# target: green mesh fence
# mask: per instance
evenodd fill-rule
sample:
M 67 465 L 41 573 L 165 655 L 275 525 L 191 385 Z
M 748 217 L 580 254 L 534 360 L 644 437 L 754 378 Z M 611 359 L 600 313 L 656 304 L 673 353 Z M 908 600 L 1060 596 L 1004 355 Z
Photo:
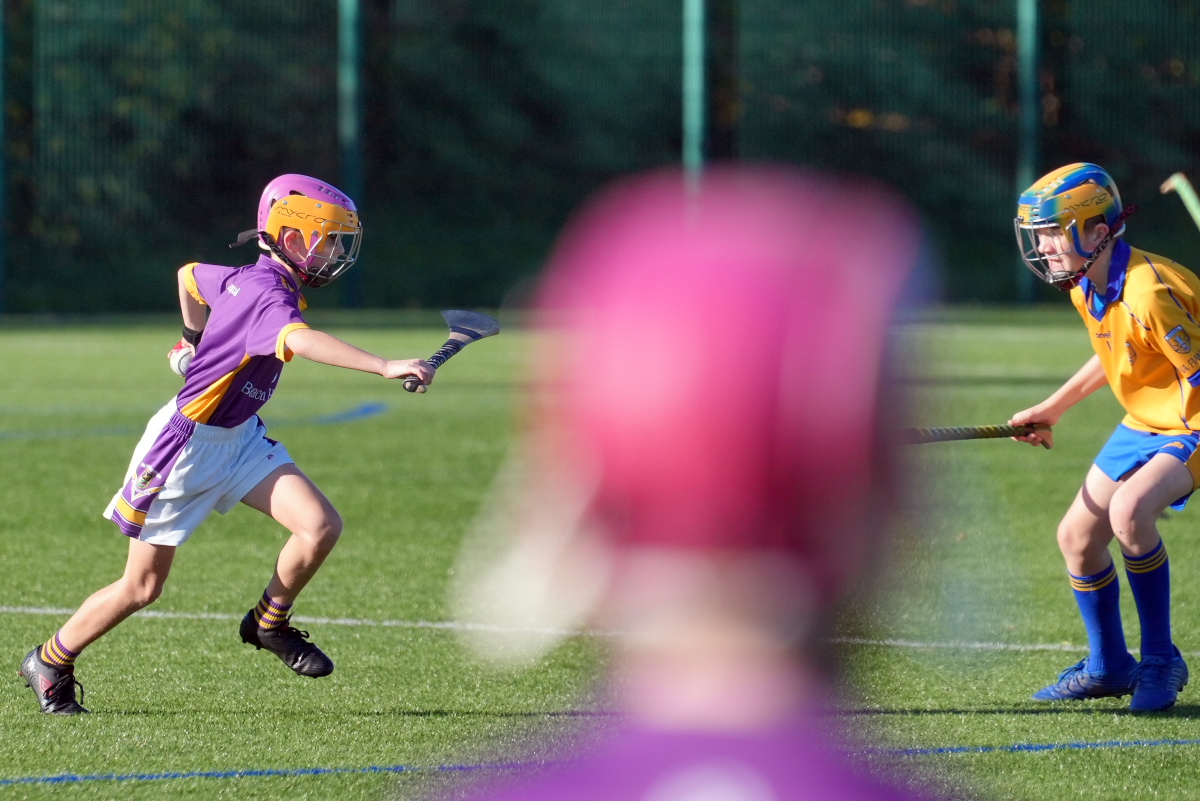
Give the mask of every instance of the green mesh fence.
M 258 192 L 274 174 L 296 170 L 339 182 L 336 0 L 258 0 L 11 0 L 5 4 L 9 267 L 4 289 L 7 311 L 166 310 L 174 305 L 173 270 L 190 259 L 245 264 L 252 248 L 229 252 L 224 245 L 252 223 Z M 682 17 L 680 0 L 362 0 L 364 69 L 362 74 L 365 237 L 356 293 L 368 306 L 492 305 L 519 295 L 571 210 L 593 190 L 619 174 L 679 161 Z M 710 8 L 730 12 L 735 58 L 715 66 L 731 75 L 735 91 L 713 104 L 736 155 L 746 159 L 794 162 L 870 175 L 907 193 L 920 206 L 943 254 L 945 294 L 954 299 L 1015 299 L 1017 264 L 1011 227 L 1018 147 L 1015 0 L 845 0 L 833 4 L 779 0 L 709 0 Z M 1200 268 L 1200 238 L 1175 197 L 1161 198 L 1157 185 L 1173 171 L 1196 169 L 1200 138 L 1198 3 L 1169 0 L 1045 0 L 1042 10 L 1040 108 L 1043 124 L 1039 171 L 1073 160 L 1096 160 L 1112 170 L 1126 200 L 1142 207 L 1129 226 L 1136 243 Z M 322 306 L 346 301 L 341 281 L 313 300 Z

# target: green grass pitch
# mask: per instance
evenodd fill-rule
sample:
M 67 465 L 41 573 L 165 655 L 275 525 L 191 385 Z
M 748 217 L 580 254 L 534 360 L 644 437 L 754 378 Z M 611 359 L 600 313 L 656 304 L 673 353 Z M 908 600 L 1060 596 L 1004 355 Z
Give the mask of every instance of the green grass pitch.
M 20 657 L 55 630 L 64 617 L 0 611 L 0 617 L 0 781 L 39 776 L 403 766 L 420 768 L 478 764 L 512 752 L 532 731 L 568 732 L 581 718 L 560 713 L 596 710 L 586 693 L 603 655 L 595 640 L 568 641 L 535 669 L 498 675 L 470 660 L 450 630 L 398 627 L 303 624 L 338 664 L 330 679 L 300 679 L 270 655 L 239 642 L 236 619 L 132 618 L 86 651 L 76 668 L 93 714 L 72 719 L 40 715 L 32 694 L 15 675 Z M 300 616 L 410 622 L 451 620 L 445 597 L 461 534 L 473 516 L 511 437 L 522 336 L 508 332 L 469 347 L 445 367 L 429 394 L 408 394 L 398 382 L 295 360 L 263 415 L 272 431 L 344 514 L 344 538 L 294 610 Z M 0 469 L 4 488 L 0 516 L 0 607 L 72 608 L 123 570 L 126 541 L 99 515 L 121 478 L 145 420 L 180 386 L 163 358 L 179 329 L 165 320 L 113 324 L 0 328 Z M 242 506 L 224 517 L 214 514 L 180 551 L 163 596 L 151 609 L 172 613 L 240 616 L 257 601 L 284 538 L 280 526 Z M 450 776 L 428 771 L 409 774 L 356 774 L 0 785 L 0 798 L 79 797 L 375 798 L 424 792 Z M 336 317 L 315 324 L 375 352 L 401 357 L 427 356 L 443 344 L 446 329 L 384 314 L 355 329 Z M 333 425 L 320 419 L 377 402 L 388 405 L 382 414 Z
M 211 518 L 181 550 L 164 595 L 151 609 L 184 616 L 133 618 L 87 651 L 78 665 L 93 715 L 67 719 L 41 715 L 14 670 L 23 653 L 53 632 L 64 616 L 30 611 L 73 608 L 89 593 L 120 574 L 125 542 L 101 515 L 146 419 L 179 386 L 163 358 L 179 326 L 165 318 L 50 327 L 11 323 L 0 327 L 0 480 L 0 664 L 10 672 L 0 683 L 0 801 L 6 798 L 407 798 L 460 779 L 432 768 L 542 755 L 528 745 L 534 735 L 561 742 L 576 736 L 585 717 L 561 714 L 603 711 L 589 690 L 605 659 L 603 644 L 587 637 L 572 638 L 532 670 L 496 674 L 470 660 L 450 630 L 402 626 L 305 625 L 339 665 L 328 680 L 300 680 L 270 656 L 239 643 L 236 619 L 257 600 L 283 537 L 277 525 L 247 508 Z M 986 797 L 1019 799 L 1192 797 L 1200 795 L 1196 745 L 1134 745 L 1088 749 L 1004 750 L 1023 746 L 1200 740 L 1199 709 L 1188 688 L 1176 709 L 1163 715 L 1130 716 L 1126 700 L 1042 707 L 1027 698 L 1080 653 L 1085 640 L 1054 541 L 1054 526 L 1121 411 L 1104 390 L 1066 416 L 1051 452 L 1002 440 L 931 444 L 909 448 L 909 477 L 920 507 L 884 563 L 875 597 L 846 617 L 845 637 L 891 643 L 842 646 L 853 687 L 839 714 L 876 752 L 860 757 L 876 771 L 910 770 Z M 347 520 L 343 539 L 296 609 L 299 616 L 407 622 L 452 620 L 445 598 L 460 539 L 506 450 L 521 403 L 519 380 L 526 336 L 513 329 L 455 356 L 429 394 L 413 396 L 377 378 L 301 362 L 290 365 L 263 417 Z M 1071 310 L 1013 312 L 948 311 L 907 330 L 915 425 L 995 424 L 1047 395 L 1091 354 L 1082 326 Z M 429 355 L 444 339 L 436 317 L 382 314 L 314 317 L 315 324 L 374 351 L 397 356 Z M 1191 509 L 1162 522 L 1172 559 L 1177 643 L 1200 668 L 1200 547 Z M 60 775 L 173 773 L 217 773 L 219 777 L 13 785 L 12 780 Z M 383 413 L 334 424 L 325 419 L 372 404 L 386 404 Z M 1125 629 L 1136 648 L 1138 623 L 1125 585 Z M 232 777 L 238 771 L 306 771 L 343 768 L 346 772 Z M 964 748 L 995 749 L 897 757 L 895 750 Z M 397 775 L 353 771 L 398 765 L 426 769 Z
M 919 500 L 917 516 L 889 560 L 896 569 L 885 581 L 890 591 L 853 621 L 860 637 L 906 641 L 914 645 L 855 646 L 845 653 L 858 687 L 847 717 L 882 750 L 982 747 L 980 751 L 883 758 L 884 768 L 896 764 L 951 780 L 986 798 L 1020 799 L 1200 797 L 1199 746 L 1150 743 L 1200 738 L 1200 699 L 1189 686 L 1171 712 L 1139 716 L 1127 712 L 1128 698 L 1047 705 L 1028 700 L 1030 695 L 1083 655 L 1086 640 L 1055 541 L 1055 529 L 1095 455 L 1123 414 L 1107 388 L 1072 409 L 1056 427 L 1053 451 L 1001 439 L 911 446 L 908 476 Z M 1030 311 L 951 310 L 909 330 L 907 337 L 916 424 L 949 426 L 1003 423 L 1015 412 L 1043 400 L 1093 354 L 1077 313 L 1068 308 Z M 1194 667 L 1200 665 L 1200 546 L 1194 507 L 1160 521 L 1171 559 L 1175 640 Z M 1128 642 L 1136 650 L 1139 636 L 1135 608 L 1122 574 L 1123 615 Z M 1004 750 L 1022 745 L 1060 747 L 1048 750 Z M 1115 741 L 1143 744 L 1123 747 L 1094 747 Z M 954 642 L 977 644 L 973 647 L 945 647 Z

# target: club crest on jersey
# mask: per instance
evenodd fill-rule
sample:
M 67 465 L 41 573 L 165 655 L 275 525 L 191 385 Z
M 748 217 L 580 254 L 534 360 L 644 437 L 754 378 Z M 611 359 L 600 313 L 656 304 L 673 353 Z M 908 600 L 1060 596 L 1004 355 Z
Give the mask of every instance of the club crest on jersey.
M 1191 350 L 1191 339 L 1189 334 L 1183 330 L 1182 326 L 1177 326 L 1167 333 L 1164 337 L 1175 352 L 1182 354 L 1188 354 Z
M 1130 366 L 1135 364 L 1137 357 L 1137 353 L 1131 342 L 1126 342 L 1125 345 Z

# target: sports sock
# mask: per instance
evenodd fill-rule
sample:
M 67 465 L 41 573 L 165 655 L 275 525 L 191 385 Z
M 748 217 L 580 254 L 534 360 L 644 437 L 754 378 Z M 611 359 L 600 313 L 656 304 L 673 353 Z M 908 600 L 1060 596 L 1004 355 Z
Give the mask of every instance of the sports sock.
M 1157 547 L 1149 553 L 1138 557 L 1124 556 L 1125 567 L 1131 590 L 1135 600 L 1141 625 L 1141 655 L 1174 656 L 1174 648 L 1171 635 L 1169 562 L 1164 545 L 1161 540 Z
M 289 610 L 293 608 L 291 604 L 283 605 L 274 601 L 264 592 L 263 597 L 253 611 L 255 618 L 260 629 L 271 630 L 282 627 L 287 622 Z
M 1121 622 L 1119 581 L 1115 566 L 1111 563 L 1106 569 L 1092 576 L 1077 576 L 1069 574 L 1075 597 L 1086 628 L 1089 642 L 1089 655 L 1086 668 L 1090 671 L 1102 671 L 1121 668 L 1130 659 Z
M 71 651 L 61 644 L 57 631 L 53 637 L 40 647 L 39 655 L 43 662 L 63 671 L 72 671 L 74 663 L 80 653 Z

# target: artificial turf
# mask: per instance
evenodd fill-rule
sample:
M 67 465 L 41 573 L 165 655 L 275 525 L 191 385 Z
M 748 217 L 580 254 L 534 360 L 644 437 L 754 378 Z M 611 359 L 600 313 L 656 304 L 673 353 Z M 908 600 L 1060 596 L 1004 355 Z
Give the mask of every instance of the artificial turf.
M 1123 414 L 1109 390 L 1103 388 L 1069 412 L 1055 428 L 1055 447 L 1050 451 L 1006 440 L 971 441 L 912 446 L 907 454 L 908 480 L 918 502 L 911 520 L 890 557 L 886 587 L 843 634 L 908 643 L 852 646 L 843 654 L 854 679 L 854 695 L 840 710 L 878 751 L 866 757 L 895 769 L 931 774 L 982 797 L 1009 799 L 1200 797 L 1200 770 L 1195 767 L 1200 741 L 1200 698 L 1188 687 L 1173 711 L 1141 715 L 1128 713 L 1128 698 L 1046 704 L 1031 701 L 1030 695 L 1084 655 L 1086 640 L 1055 540 L 1056 527 L 1095 456 Z M 912 418 L 919 425 L 975 425 L 1005 422 L 1013 413 L 1042 401 L 1093 354 L 1085 330 L 1073 309 L 948 310 L 908 329 L 908 387 L 913 393 Z M 1193 509 L 1168 513 L 1159 525 L 1171 558 L 1175 640 L 1196 668 L 1200 668 L 1200 546 Z M 1136 655 L 1139 633 L 1132 597 L 1122 574 L 1122 601 L 1127 638 Z M 911 748 L 924 753 L 898 756 Z
M 329 680 L 301 680 L 268 655 L 239 643 L 236 619 L 258 599 L 284 535 L 273 522 L 244 507 L 209 520 L 180 551 L 165 592 L 153 609 L 186 617 L 136 617 L 87 650 L 78 665 L 92 715 L 66 719 L 41 715 L 14 670 L 25 652 L 51 634 L 65 615 L 30 609 L 68 609 L 121 572 L 125 542 L 99 514 L 118 484 L 145 420 L 179 387 L 164 358 L 179 324 L 152 319 L 58 326 L 16 320 L 0 326 L 0 481 L 0 607 L 27 611 L 0 611 L 0 662 L 8 653 L 10 680 L 0 682 L 0 798 L 408 798 L 457 785 L 473 771 L 442 770 L 515 760 L 536 764 L 606 711 L 590 690 L 607 654 L 603 640 L 577 636 L 528 671 L 496 672 L 470 659 L 452 630 L 405 625 L 304 624 L 339 665 Z M 1199 744 L 1168 744 L 1200 739 L 1200 708 L 1187 688 L 1174 711 L 1132 716 L 1125 700 L 1040 705 L 1028 696 L 1081 656 L 1084 637 L 1054 539 L 1054 529 L 1093 457 L 1121 416 L 1106 389 L 1066 415 L 1051 452 L 1003 440 L 912 446 L 905 474 L 916 499 L 913 513 L 872 577 L 877 592 L 853 607 L 838 634 L 875 643 L 840 646 L 850 689 L 833 714 L 859 734 L 859 759 L 872 770 L 910 774 L 987 798 L 1019 799 L 1192 797 L 1200 794 Z M 347 522 L 343 540 L 297 606 L 297 615 L 407 624 L 453 621 L 447 593 L 461 540 L 506 452 L 522 400 L 520 382 L 528 336 L 513 330 L 467 349 L 442 371 L 430 393 L 416 396 L 374 377 L 295 360 L 263 415 L 275 435 L 336 504 Z M 915 425 L 993 424 L 1044 398 L 1090 356 L 1090 345 L 1073 310 L 953 309 L 909 327 L 905 386 L 917 397 L 909 412 Z M 1172 567 L 1176 641 L 1200 669 L 1200 551 L 1190 509 L 1162 521 Z M 445 333 L 426 317 L 380 314 L 367 317 L 314 316 L 314 323 L 374 351 L 402 357 L 431 354 Z M 1126 584 L 1123 597 L 1127 635 L 1136 649 L 1137 623 Z M 86 779 L 59 783 L 10 783 L 57 775 Z
M 0 664 L 8 664 L 8 679 L 0 682 L 0 797 L 107 797 L 373 798 L 419 794 L 469 772 L 454 769 L 539 754 L 524 744 L 542 733 L 562 740 L 599 705 L 587 694 L 603 655 L 601 643 L 589 638 L 571 639 L 530 670 L 498 673 L 472 660 L 452 630 L 395 625 L 301 624 L 338 664 L 329 679 L 301 679 L 268 654 L 239 642 L 237 620 L 261 595 L 285 533 L 273 521 L 246 507 L 211 517 L 179 551 L 164 593 L 153 611 L 215 617 L 133 617 L 87 650 L 76 667 L 92 714 L 71 718 L 42 715 L 15 671 L 21 656 L 52 633 L 66 616 L 37 610 L 74 608 L 91 592 L 119 577 L 127 542 L 100 513 L 123 477 L 131 450 L 149 416 L 179 388 L 163 357 L 179 326 L 153 321 L 59 326 L 10 324 L 0 329 L 4 381 L 0 383 L 0 576 Z M 443 370 L 429 393 L 414 395 L 380 378 L 295 360 L 263 415 L 271 431 L 340 509 L 346 523 L 342 541 L 294 608 L 296 615 L 405 623 L 448 622 L 447 588 L 463 531 L 472 520 L 510 441 L 522 350 L 522 334 L 513 332 L 472 346 Z M 399 326 L 410 318 L 382 316 L 357 329 L 334 317 L 328 330 L 370 350 L 398 358 L 429 355 L 442 343 L 446 328 Z M 237 771 L 397 768 L 415 771 L 232 776 Z M 85 779 L 58 783 L 9 783 L 62 774 Z M 338 422 L 340 413 L 381 407 L 382 412 Z M 170 772 L 206 774 L 188 778 L 155 777 Z M 100 775 L 142 776 L 137 779 L 96 779 Z

